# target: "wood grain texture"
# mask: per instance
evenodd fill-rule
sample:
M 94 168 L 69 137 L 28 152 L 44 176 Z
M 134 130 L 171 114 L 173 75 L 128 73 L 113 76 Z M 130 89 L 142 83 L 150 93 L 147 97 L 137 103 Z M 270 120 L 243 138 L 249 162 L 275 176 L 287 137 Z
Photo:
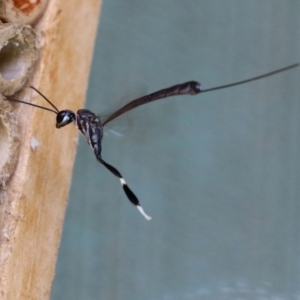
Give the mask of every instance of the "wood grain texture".
M 77 129 L 72 125 L 59 130 L 55 129 L 55 114 L 23 105 L 14 105 L 19 119 L 19 128 L 21 135 L 21 148 L 17 166 L 9 183 L 7 191 L 1 195 L 2 203 L 0 213 L 1 218 L 0 247 L 0 299 L 48 299 L 50 294 L 68 194 L 76 148 Z M 35 28 L 38 33 L 42 46 L 41 56 L 34 75 L 28 84 L 33 85 L 50 99 L 61 109 L 68 108 L 75 111 L 83 107 L 97 26 L 100 4 L 100 0 L 72 1 L 51 0 L 44 15 Z M 43 99 L 31 90 L 25 88 L 18 98 L 47 106 Z M 37 140 L 38 144 L 34 150 L 30 145 L 33 137 Z

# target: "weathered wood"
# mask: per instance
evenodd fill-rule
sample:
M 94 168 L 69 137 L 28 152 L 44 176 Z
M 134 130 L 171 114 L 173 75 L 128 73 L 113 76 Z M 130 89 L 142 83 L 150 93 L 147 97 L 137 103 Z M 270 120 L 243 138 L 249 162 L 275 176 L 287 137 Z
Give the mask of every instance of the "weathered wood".
M 2 203 L 0 207 L 1 225 L 0 266 L 0 299 L 48 299 L 50 294 L 68 194 L 76 148 L 76 142 L 77 132 L 75 127 L 71 125 L 59 130 L 55 129 L 55 115 L 26 105 L 14 104 L 19 121 L 19 128 L 21 136 L 21 147 L 17 165 L 6 192 L 2 194 Z M 44 15 L 35 28 L 41 41 L 41 56 L 34 75 L 29 84 L 35 86 L 61 109 L 68 108 L 74 110 L 83 107 L 86 92 L 100 5 L 100 0 L 79 0 L 69 1 L 51 0 Z M 25 88 L 19 98 L 47 106 L 43 99 L 30 89 Z M 34 138 L 38 143 L 35 148 L 31 143 Z

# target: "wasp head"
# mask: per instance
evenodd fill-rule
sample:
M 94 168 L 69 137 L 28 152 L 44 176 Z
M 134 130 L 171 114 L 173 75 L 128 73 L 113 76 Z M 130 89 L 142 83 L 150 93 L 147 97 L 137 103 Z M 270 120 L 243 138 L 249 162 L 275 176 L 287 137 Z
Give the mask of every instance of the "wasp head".
M 75 116 L 74 112 L 73 112 L 69 110 L 62 110 L 64 111 L 60 111 L 57 113 L 56 122 L 56 128 L 60 128 L 72 122 L 75 122 Z

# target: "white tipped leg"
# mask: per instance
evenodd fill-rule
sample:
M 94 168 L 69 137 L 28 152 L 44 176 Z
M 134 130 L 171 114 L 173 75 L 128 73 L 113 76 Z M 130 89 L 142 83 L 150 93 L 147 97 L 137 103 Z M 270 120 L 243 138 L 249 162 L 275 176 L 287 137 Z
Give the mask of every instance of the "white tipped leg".
M 140 205 L 138 205 L 136 206 L 140 213 L 143 215 L 145 219 L 149 221 L 152 220 L 152 217 L 148 216 Z
M 129 188 L 124 179 L 124 178 L 121 177 L 119 178 L 122 186 L 129 200 L 136 206 L 139 211 L 144 217 L 144 218 L 149 221 L 153 218 L 149 216 L 148 216 L 140 205 L 138 199 L 134 194 Z
M 130 202 L 137 207 L 137 208 L 144 217 L 146 220 L 150 221 L 152 218 L 145 213 L 143 209 L 140 205 L 138 198 L 136 196 L 131 190 L 126 183 L 126 182 L 119 171 L 115 168 L 114 167 L 107 163 L 102 159 L 100 154 L 96 151 L 97 149 L 95 150 L 95 154 L 96 156 L 98 161 L 103 164 L 106 168 L 116 176 L 118 177 L 125 193 Z

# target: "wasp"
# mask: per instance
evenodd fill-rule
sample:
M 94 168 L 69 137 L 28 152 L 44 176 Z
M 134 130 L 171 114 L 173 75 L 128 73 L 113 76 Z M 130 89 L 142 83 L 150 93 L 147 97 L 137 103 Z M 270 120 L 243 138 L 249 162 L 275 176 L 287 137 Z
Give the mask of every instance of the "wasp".
M 74 123 L 79 131 L 85 138 L 87 142 L 91 147 L 98 162 L 100 163 L 114 175 L 119 178 L 123 190 L 129 200 L 147 220 L 151 220 L 153 218 L 145 213 L 137 197 L 129 187 L 121 173 L 113 166 L 105 161 L 102 157 L 102 146 L 103 132 L 105 125 L 121 115 L 137 107 L 160 99 L 181 95 L 195 95 L 202 93 L 228 88 L 264 78 L 298 67 L 300 63 L 295 63 L 295 64 L 258 76 L 225 85 L 204 89 L 202 87 L 200 83 L 196 81 L 190 81 L 180 84 L 175 85 L 136 99 L 125 105 L 113 113 L 107 118 L 103 120 L 90 110 L 86 109 L 79 109 L 76 114 L 72 111 L 68 109 L 60 110 L 45 96 L 38 90 L 32 86 L 29 87 L 34 90 L 50 104 L 52 108 L 45 107 L 9 97 L 6 97 L 5 100 L 18 102 L 29 105 L 52 112 L 56 114 L 56 128 L 61 128 L 71 123 Z

